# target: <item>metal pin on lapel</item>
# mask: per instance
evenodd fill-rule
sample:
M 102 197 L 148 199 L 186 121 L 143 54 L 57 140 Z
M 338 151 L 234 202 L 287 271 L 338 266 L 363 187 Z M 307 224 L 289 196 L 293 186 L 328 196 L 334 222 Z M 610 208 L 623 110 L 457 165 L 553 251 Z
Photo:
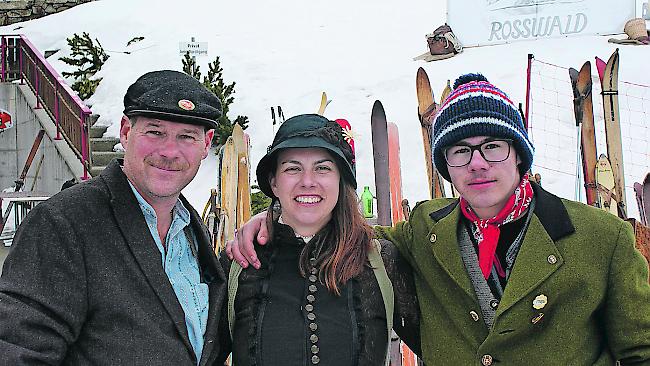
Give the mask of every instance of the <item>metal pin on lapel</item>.
M 548 302 L 548 300 L 547 296 L 543 294 L 538 294 L 533 301 L 532 305 L 534 309 L 539 310 L 545 307 Z

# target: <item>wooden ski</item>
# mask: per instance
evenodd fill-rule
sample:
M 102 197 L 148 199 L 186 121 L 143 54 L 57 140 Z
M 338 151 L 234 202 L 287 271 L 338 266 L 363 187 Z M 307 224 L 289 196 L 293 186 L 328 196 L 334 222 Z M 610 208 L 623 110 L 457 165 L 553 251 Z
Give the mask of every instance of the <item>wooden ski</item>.
M 647 225 L 650 225 L 650 173 L 648 173 L 643 180 L 643 215 L 645 216 Z
M 571 67 L 569 72 L 573 89 L 574 101 L 574 108 L 576 124 L 580 131 L 580 142 L 584 183 L 587 204 L 594 206 L 597 202 L 597 193 L 595 181 L 595 167 L 597 162 L 596 141 L 594 122 L 592 94 L 591 63 L 588 61 L 584 63 L 579 72 Z
M 440 101 L 440 105 L 442 105 L 451 92 L 452 91 L 450 83 L 450 81 L 448 78 L 447 83 L 441 95 Z
M 25 163 L 22 171 L 15 183 L 14 191 L 19 192 L 22 188 L 25 182 L 26 177 L 30 167 L 37 152 L 39 148 L 45 132 L 45 130 L 40 130 L 37 135 L 32 146 Z M 0 234 L 2 232 L 14 205 L 14 201 L 9 201 L 7 208 L 0 222 Z
M 444 188 L 442 184 L 442 179 L 435 169 L 432 162 L 431 145 L 432 122 L 437 108 L 427 73 L 421 66 L 416 73 L 416 89 L 418 101 L 418 115 L 421 126 L 421 130 L 424 148 L 425 160 L 428 179 L 430 196 L 435 198 L 444 197 Z
M 221 149 L 220 156 L 219 200 L 220 212 L 217 234 L 215 236 L 215 247 L 217 252 L 224 248 L 227 241 L 233 239 L 236 220 L 237 203 L 238 167 L 236 150 L 233 136 L 231 135 Z
M 641 253 L 645 257 L 646 261 L 650 262 L 650 228 L 638 221 L 633 218 L 630 218 L 626 220 L 631 224 L 634 229 L 635 239 L 635 246 Z
M 388 136 L 386 116 L 383 106 L 379 100 L 375 100 L 371 115 L 371 125 L 375 181 L 377 205 L 377 224 L 390 227 L 392 214 L 391 213 L 390 190 L 389 169 Z
M 619 56 L 618 49 L 616 49 L 606 64 L 596 56 L 596 62 L 602 89 L 602 93 L 608 157 L 611 163 L 614 177 L 614 188 L 618 202 L 618 216 L 622 218 L 626 218 L 627 214 L 624 178 L 623 159 L 618 99 L 618 74 Z
M 210 196 L 204 207 L 201 218 L 207 227 L 210 238 L 210 242 L 213 247 L 213 249 L 218 255 L 220 248 L 216 244 L 216 236 L 219 222 L 217 221 L 220 216 L 220 208 L 217 202 L 218 200 L 218 193 L 217 189 L 212 188 Z
M 618 197 L 615 197 L 616 193 L 614 189 L 615 187 L 614 174 L 609 160 L 606 155 L 601 154 L 598 159 L 596 170 L 596 180 L 598 188 L 598 206 L 603 209 L 610 212 L 615 215 L 618 215 Z
M 633 188 L 634 188 L 639 214 L 640 222 L 647 226 L 648 225 L 647 218 L 645 215 L 644 203 L 643 198 L 643 192 L 644 188 L 642 184 L 637 182 L 635 182 Z
M 249 139 L 239 124 L 235 124 L 233 130 L 232 135 L 234 142 L 234 147 L 237 157 L 237 194 L 236 199 L 237 207 L 236 220 L 234 224 L 235 228 L 239 228 L 251 218 L 251 201 L 250 197 L 251 193 L 250 181 L 249 146 Z
M 408 220 L 409 209 L 407 200 L 403 199 L 400 151 L 399 142 L 399 131 L 396 124 L 390 122 L 387 123 L 388 135 L 388 153 L 389 165 L 390 187 L 390 195 L 392 222 L 394 224 L 400 221 Z M 416 356 L 403 342 L 399 341 L 399 352 L 393 352 L 396 356 L 401 355 L 398 360 L 392 360 L 394 365 L 409 366 L 415 366 Z M 397 343 L 393 346 L 394 349 Z
M 316 114 L 323 115 L 327 106 L 328 106 L 331 101 L 327 99 L 327 96 L 326 92 L 323 91 L 321 95 L 321 100 L 319 108 Z
M 403 194 L 402 189 L 402 179 L 400 163 L 399 133 L 397 125 L 393 123 L 388 123 L 388 149 L 389 167 L 391 208 L 392 218 L 392 223 L 394 224 L 405 219 L 402 207 Z

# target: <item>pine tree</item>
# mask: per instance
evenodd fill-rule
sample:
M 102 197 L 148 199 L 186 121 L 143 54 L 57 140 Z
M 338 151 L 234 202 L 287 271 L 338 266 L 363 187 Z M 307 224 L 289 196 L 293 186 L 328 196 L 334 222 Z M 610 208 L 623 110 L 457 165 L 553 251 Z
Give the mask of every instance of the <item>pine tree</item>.
M 218 55 L 215 60 L 208 65 L 208 71 L 207 76 L 204 76 L 202 82 L 205 87 L 215 93 L 222 103 L 222 115 L 218 121 L 218 125 L 213 142 L 218 148 L 223 145 L 232 133 L 233 126 L 236 122 L 245 130 L 248 126 L 248 117 L 239 115 L 232 122 L 228 116 L 229 106 L 234 102 L 235 84 L 237 83 L 226 84 L 223 79 L 223 69 L 220 65 L 220 60 Z M 187 51 L 182 61 L 184 72 L 200 81 L 202 75 L 200 71 L 200 67 Z
M 101 69 L 103 65 L 109 57 L 106 53 L 98 40 L 92 40 L 87 32 L 83 32 L 81 36 L 75 33 L 73 37 L 67 38 L 67 42 L 72 52 L 70 57 L 61 57 L 60 60 L 69 65 L 77 67 L 75 71 L 61 73 L 65 77 L 73 77 L 75 81 L 70 88 L 76 91 L 83 101 L 93 95 L 102 78 L 90 79 L 97 72 Z
M 263 211 L 266 210 L 271 203 L 271 198 L 267 197 L 264 193 L 260 191 L 258 185 L 251 185 L 251 214 L 254 215 Z

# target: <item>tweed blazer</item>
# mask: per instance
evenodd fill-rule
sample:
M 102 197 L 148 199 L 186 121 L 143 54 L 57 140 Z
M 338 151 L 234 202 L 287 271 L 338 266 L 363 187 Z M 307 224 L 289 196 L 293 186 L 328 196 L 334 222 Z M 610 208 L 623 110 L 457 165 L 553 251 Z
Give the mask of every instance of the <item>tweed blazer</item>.
M 522 365 L 527 364 L 550 365 L 613 365 L 616 359 L 625 364 L 650 364 L 650 286 L 648 282 L 648 264 L 634 246 L 634 236 L 630 225 L 607 212 L 578 203 L 559 198 L 534 185 L 536 204 L 530 223 L 490 329 L 482 319 L 478 300 L 460 254 L 457 236 L 457 230 L 461 213 L 457 200 L 439 199 L 420 203 L 413 209 L 409 222 L 400 223 L 394 228 L 376 228 L 377 235 L 392 241 L 412 265 L 421 315 L 421 342 L 424 361 L 428 365 Z
M 160 253 L 150 233 L 141 210 L 118 161 L 113 161 L 99 177 L 65 190 L 35 207 L 18 230 L 0 278 L 0 365 L 198 365 L 188 337 L 183 310 L 163 269 Z M 209 313 L 204 347 L 199 365 L 221 364 L 226 356 L 219 348 L 218 326 L 226 293 L 225 275 L 210 245 L 208 234 L 196 211 L 181 197 L 183 204 L 190 210 L 191 226 L 198 240 L 198 259 L 203 281 L 209 285 Z

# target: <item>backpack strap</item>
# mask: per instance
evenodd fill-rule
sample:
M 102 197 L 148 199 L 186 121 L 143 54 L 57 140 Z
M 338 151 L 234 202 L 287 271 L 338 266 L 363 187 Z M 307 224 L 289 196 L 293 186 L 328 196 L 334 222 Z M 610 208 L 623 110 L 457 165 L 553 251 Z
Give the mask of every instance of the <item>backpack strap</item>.
M 388 340 L 385 365 L 388 366 L 390 363 L 390 347 L 392 335 L 394 304 L 394 294 L 392 284 L 387 273 L 380 253 L 381 249 L 381 245 L 377 239 L 373 239 L 373 244 L 368 254 L 368 259 L 373 270 L 375 276 L 379 285 L 385 307 L 387 324 L 387 330 Z
M 233 333 L 235 318 L 234 304 L 236 295 L 238 290 L 238 278 L 242 270 L 241 265 L 235 261 L 233 261 L 230 268 L 228 280 L 228 317 L 229 329 L 231 340 L 233 339 Z

